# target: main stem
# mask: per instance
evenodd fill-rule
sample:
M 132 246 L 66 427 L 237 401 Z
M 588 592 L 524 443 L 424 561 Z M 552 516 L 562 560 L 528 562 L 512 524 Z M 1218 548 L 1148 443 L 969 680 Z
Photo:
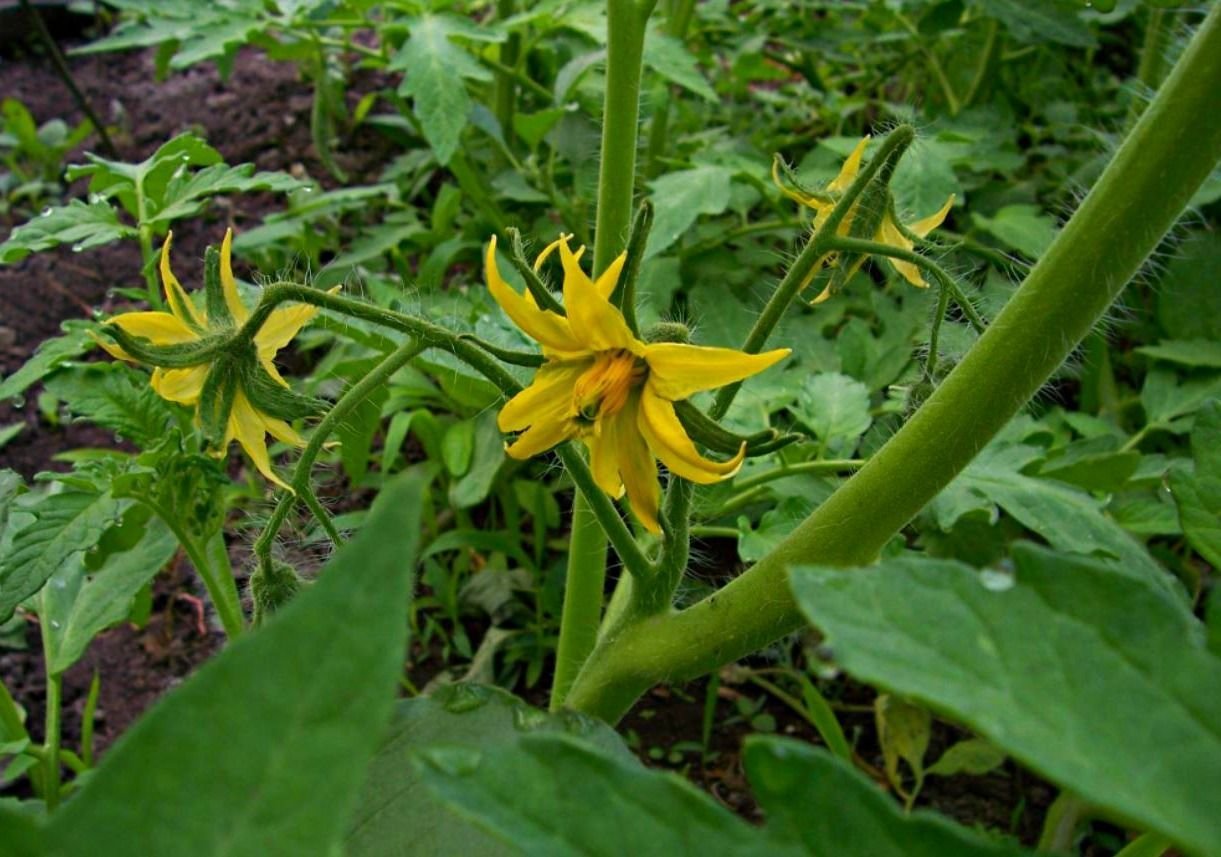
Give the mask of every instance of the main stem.
M 658 681 L 690 679 L 748 654 L 801 626 L 803 620 L 787 587 L 788 568 L 803 562 L 852 567 L 873 561 L 881 547 L 950 482 L 1020 409 L 1080 342 L 1168 231 L 1221 157 L 1221 111 L 1215 110 L 1215 93 L 1221 86 L 1221 6 L 1214 6 L 1184 55 L 1079 209 L 997 318 L 962 361 L 904 427 L 860 470 L 765 558 L 726 587 L 682 612 L 645 619 L 600 642 L 569 695 L 569 706 L 616 722 L 646 689 Z
M 595 226 L 594 275 L 604 270 L 625 247 L 632 214 L 636 165 L 640 88 L 646 25 L 654 3 L 649 0 L 610 0 L 608 7 L 608 49 L 599 186 Z M 564 704 L 566 694 L 595 644 L 602 603 L 606 567 L 607 538 L 587 498 L 579 489 L 574 496 L 566 588 L 551 698 L 552 710 Z

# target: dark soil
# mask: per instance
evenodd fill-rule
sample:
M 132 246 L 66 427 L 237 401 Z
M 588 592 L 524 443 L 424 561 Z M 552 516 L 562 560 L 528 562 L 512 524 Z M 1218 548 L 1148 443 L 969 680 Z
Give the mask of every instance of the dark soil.
M 187 129 L 202 133 L 233 164 L 252 161 L 260 168 L 313 176 L 326 186 L 334 185 L 314 153 L 309 132 L 310 91 L 290 65 L 271 63 L 254 50 L 240 53 L 229 81 L 221 81 L 212 65 L 197 66 L 158 84 L 154 79 L 152 51 L 72 58 L 70 64 L 81 89 L 105 118 L 122 117 L 116 142 L 125 161 L 142 159 L 172 136 Z M 102 677 L 95 743 L 102 752 L 162 693 L 179 682 L 218 649 L 224 638 L 196 599 L 203 594 L 187 562 L 178 562 L 156 582 L 153 616 L 144 628 L 122 626 L 100 635 L 64 679 L 64 745 L 78 748 L 81 713 L 94 672 Z M 655 688 L 624 721 L 623 730 L 649 764 L 678 769 L 732 810 L 755 822 L 760 818 L 740 764 L 741 741 L 768 714 L 778 733 L 817 742 L 816 732 L 782 702 L 750 684 L 731 684 L 729 673 L 714 696 L 713 728 L 707 747 L 701 746 L 707 681 L 679 688 Z M 0 375 L 22 366 L 40 342 L 58 333 L 62 321 L 116 306 L 115 287 L 141 287 L 139 250 L 130 242 L 77 254 L 65 248 L 35 255 L 14 266 L 0 268 Z M 984 777 L 929 778 L 919 801 L 972 826 L 983 825 L 1033 843 L 1055 790 L 1008 764 Z M 40 470 L 63 468 L 53 456 L 76 447 L 114 445 L 111 434 L 83 425 L 44 425 L 35 406 L 38 389 L 32 389 L 23 406 L 0 402 L 0 426 L 22 421 L 27 429 L 0 451 L 0 467 L 13 468 L 28 478 Z M 188 288 L 198 287 L 204 247 L 217 241 L 225 225 L 253 225 L 278 204 L 275 199 L 248 195 L 218 201 L 209 210 L 220 222 L 184 221 L 175 231 L 176 272 Z M 0 93 L 22 100 L 40 123 L 57 116 L 79 122 L 76 106 L 47 61 L 34 51 L 0 62 Z M 35 626 L 30 625 L 28 650 L 0 654 L 0 676 L 28 713 L 32 730 L 38 738 L 45 688 Z M 838 688 L 844 727 L 864 764 L 881 769 L 868 689 L 849 685 Z M 390 153 L 381 138 L 361 136 L 336 157 L 355 182 L 372 178 Z M 425 679 L 445 666 L 417 651 L 412 679 Z M 960 735 L 952 727 L 938 725 L 930 760 Z M 354 102 L 378 82 L 357 77 L 347 96 Z M 345 486 L 326 486 L 336 503 L 351 503 Z M 244 552 L 241 534 L 234 540 L 235 568 Z M 728 568 L 736 560 L 731 550 L 715 554 Z M 755 708 L 751 717 L 741 716 L 742 701 Z M 21 218 L 0 225 L 0 237 Z

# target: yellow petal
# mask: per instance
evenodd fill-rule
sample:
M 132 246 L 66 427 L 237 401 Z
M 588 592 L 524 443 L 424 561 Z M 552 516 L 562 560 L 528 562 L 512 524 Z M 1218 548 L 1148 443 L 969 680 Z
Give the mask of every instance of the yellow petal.
M 119 346 L 107 338 L 90 331 L 89 335 L 95 343 L 114 358 L 130 362 L 136 362 L 134 358 Z
M 269 358 L 290 342 L 304 326 L 318 314 L 319 308 L 309 305 L 302 304 L 279 308 L 271 312 L 267 320 L 254 337 L 254 341 L 260 355 Z
M 787 197 L 804 206 L 815 208 L 826 204 L 811 195 L 794 188 L 790 188 L 781 178 L 779 173 L 780 163 L 778 154 L 773 160 L 771 175 L 774 185 Z
M 208 373 L 208 365 L 203 364 L 196 366 L 174 369 L 156 368 L 149 383 L 157 394 L 167 400 L 189 405 L 195 404 L 199 398 Z
M 830 192 L 842 192 L 848 189 L 858 174 L 863 155 L 871 137 L 867 134 L 856 146 L 845 161 L 838 175 L 827 187 Z
M 574 384 L 591 364 L 592 360 L 565 362 L 549 362 L 538 369 L 530 385 L 513 397 L 500 411 L 497 422 L 501 431 L 519 431 L 536 422 L 565 418 L 571 415 Z
M 515 459 L 523 460 L 545 452 L 558 444 L 571 438 L 576 434 L 575 424 L 570 420 L 555 419 L 536 422 L 513 443 L 505 448 L 506 454 Z
M 600 419 L 598 432 L 588 435 L 585 440 L 590 452 L 590 465 L 593 476 L 599 488 L 609 495 L 617 499 L 623 495 L 624 487 L 620 474 L 620 447 L 623 443 L 622 432 L 640 433 L 636 426 L 636 403 L 630 403 L 608 418 Z
M 615 435 L 618 452 L 618 470 L 623 482 L 631 509 L 644 528 L 651 533 L 658 534 L 661 530 L 658 519 L 660 499 L 660 490 L 655 459 L 637 425 L 639 418 L 639 404 L 637 399 L 621 412 L 622 427 Z
M 879 229 L 877 240 L 891 246 L 910 251 L 914 249 L 914 244 L 903 235 L 896 226 L 888 212 L 883 219 Z M 887 260 L 904 279 L 913 285 L 923 288 L 928 286 L 919 267 L 909 262 L 896 259 L 888 258 Z
M 226 230 L 225 236 L 222 242 L 220 257 L 220 276 L 225 302 L 236 324 L 240 325 L 244 323 L 250 315 L 240 296 L 232 269 L 231 258 L 232 228 Z
M 955 201 L 955 195 L 951 194 L 943 206 L 935 213 L 913 223 L 908 226 L 909 231 L 922 238 L 927 236 L 930 232 L 940 226 L 944 221 Z
M 290 386 L 286 380 L 282 376 L 270 358 L 265 357 L 260 353 L 259 358 L 260 364 L 266 373 L 278 384 L 286 388 Z
M 649 384 L 657 395 L 672 401 L 685 399 L 698 392 L 723 386 L 751 376 L 768 368 L 789 355 L 792 350 L 785 348 L 758 354 L 749 354 L 733 349 L 672 343 L 659 343 L 646 346 L 644 355 L 649 367 Z
M 485 255 L 485 272 L 488 285 L 493 297 L 511 320 L 524 332 L 542 345 L 545 351 L 573 354 L 588 350 L 574 337 L 568 320 L 557 314 L 539 308 L 529 294 L 523 295 L 519 294 L 505 282 L 499 273 L 496 261 L 496 236 L 492 236 Z
M 638 425 L 650 449 L 674 474 L 699 484 L 714 483 L 733 475 L 740 468 L 745 456 L 745 443 L 734 458 L 726 462 L 717 462 L 701 456 L 678 419 L 672 403 L 660 397 L 647 384 L 642 392 Z
M 610 264 L 604 272 L 597 277 L 594 286 L 598 294 L 603 298 L 609 300 L 616 287 L 618 279 L 626 261 L 627 255 L 625 250 Z
M 263 418 L 250 403 L 240 388 L 235 394 L 228 422 L 227 437 L 235 438 L 249 456 L 260 473 L 270 481 L 286 489 L 291 490 L 290 486 L 278 477 L 272 469 L 265 440 L 266 428 Z
M 307 444 L 302 436 L 285 421 L 260 413 L 261 418 L 268 433 L 280 441 L 298 447 L 303 447 Z
M 559 237 L 544 248 L 538 255 L 533 265 L 533 270 L 536 272 L 540 271 L 542 266 L 554 251 L 559 247 L 561 243 L 572 238 L 572 234 L 561 233 Z
M 578 259 L 568 247 L 566 241 L 560 244 L 561 259 L 564 269 L 564 305 L 573 334 L 590 350 L 601 351 L 624 349 L 636 354 L 642 353 L 643 345 L 632 334 L 622 314 L 593 283 L 580 267 Z M 613 274 L 616 279 L 625 257 L 621 257 L 609 267 L 598 283 L 604 283 L 606 275 Z M 611 289 L 615 283 L 611 280 Z
M 172 237 L 172 230 L 167 235 L 161 251 L 159 268 L 167 304 L 175 317 L 196 329 L 206 328 L 206 318 L 195 306 L 170 268 L 170 256 Z
M 197 341 L 200 337 L 181 320 L 170 313 L 155 311 L 144 311 L 123 314 L 110 319 L 109 323 L 116 325 L 129 335 L 149 340 L 153 345 L 167 345 L 187 343 Z

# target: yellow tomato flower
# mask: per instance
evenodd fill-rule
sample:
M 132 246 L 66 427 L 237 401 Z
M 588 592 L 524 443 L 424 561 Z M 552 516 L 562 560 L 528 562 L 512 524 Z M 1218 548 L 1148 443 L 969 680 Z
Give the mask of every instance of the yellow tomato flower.
M 545 360 L 530 385 L 504 405 L 497 422 L 503 432 L 523 432 L 506 449 L 511 458 L 524 459 L 540 454 L 562 442 L 579 438 L 589 447 L 591 469 L 598 487 L 616 499 L 625 493 L 637 518 L 649 532 L 660 533 L 658 516 L 660 495 L 656 458 L 675 475 L 703 485 L 716 482 L 736 474 L 745 456 L 745 444 L 730 461 L 719 462 L 702 457 L 677 417 L 673 403 L 701 391 L 740 381 L 771 366 L 791 353 L 787 348 L 754 355 L 731 349 L 672 343 L 645 344 L 632 333 L 620 311 L 610 301 L 627 254 L 620 255 L 595 281 L 578 264 L 582 251 L 572 252 L 564 235 L 542 252 L 535 268 L 558 247 L 564 273 L 563 300 L 566 316 L 541 308 L 530 293 L 519 294 L 502 279 L 496 263 L 496 239 L 493 235 L 486 252 L 486 278 L 493 297 L 517 326 L 541 345 Z
M 154 346 L 169 346 L 197 343 L 209 338 L 232 335 L 249 317 L 250 311 L 239 294 L 231 263 L 232 229 L 226 231 L 220 252 L 219 279 L 227 318 L 209 318 L 207 312 L 194 304 L 170 268 L 172 233 L 168 234 L 160 255 L 160 273 L 169 312 L 149 311 L 125 313 L 108 321 L 130 336 L 146 340 Z M 289 488 L 272 470 L 265 438 L 266 434 L 296 446 L 304 446 L 304 440 L 288 423 L 255 407 L 241 384 L 237 383 L 233 392 L 220 454 L 236 439 L 265 477 L 281 487 Z M 273 364 L 274 357 L 319 311 L 308 304 L 275 309 L 252 339 L 259 367 L 278 384 L 287 388 L 287 384 Z M 196 407 L 215 360 L 181 368 L 154 367 L 150 383 L 153 389 L 164 399 Z M 135 361 L 121 346 L 99 339 L 100 344 L 116 358 Z
M 833 211 L 839 198 L 851 185 L 858 175 L 864 153 L 871 137 L 867 135 L 858 143 L 845 161 L 835 179 L 827 185 L 823 194 L 813 194 L 790 188 L 782 182 L 778 173 L 778 164 L 774 162 L 772 174 L 774 182 L 786 196 L 815 211 L 814 226 L 819 229 Z M 914 244 L 895 222 L 888 207 L 880 222 L 874 241 L 908 251 L 914 250 Z M 955 201 L 955 195 L 951 194 L 943 206 L 931 215 L 906 225 L 906 231 L 923 239 L 944 221 Z M 914 286 L 925 288 L 928 284 L 917 266 L 903 260 L 887 259 L 900 275 Z M 836 234 L 847 237 L 851 234 L 855 206 L 837 227 Z M 812 303 L 820 303 L 831 295 L 827 288 Z M 815 264 L 814 273 L 821 266 Z M 859 259 L 857 266 L 864 260 Z

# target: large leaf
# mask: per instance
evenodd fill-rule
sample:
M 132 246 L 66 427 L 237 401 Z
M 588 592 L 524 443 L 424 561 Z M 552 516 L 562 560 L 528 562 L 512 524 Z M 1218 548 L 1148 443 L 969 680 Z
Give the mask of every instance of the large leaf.
M 408 21 L 410 36 L 390 62 L 389 68 L 405 74 L 398 93 L 414 100 L 414 109 L 424 134 L 441 165 L 447 164 L 457 149 L 461 134 L 468 121 L 472 103 L 463 83 L 466 79 L 485 81 L 492 79 L 490 73 L 469 54 L 451 40 L 455 37 L 495 41 L 504 37 L 464 19 L 445 14 L 426 14 Z
M 434 799 L 411 764 L 420 752 L 436 745 L 478 752 L 512 744 L 524 735 L 556 732 L 580 737 L 623 758 L 631 758 L 614 731 L 601 722 L 569 712 L 552 715 L 533 709 L 504 690 L 476 685 L 461 684 L 442 687 L 431 696 L 400 702 L 381 747 L 370 766 L 363 796 L 352 818 L 345 845 L 350 857 L 381 857 L 398 854 L 498 854 L 508 850 L 493 838 Z
M 1020 41 L 1032 43 L 1049 42 L 1082 48 L 1094 47 L 1096 41 L 1087 23 L 1080 17 L 1086 6 L 1073 0 L 1038 0 L 1034 3 L 1021 0 L 972 0 L 973 5 L 977 6 L 984 14 L 1000 21 Z
M 93 424 L 110 429 L 144 449 L 154 446 L 164 439 L 168 429 L 177 423 L 173 407 L 154 392 L 148 382 L 147 376 L 121 363 L 81 365 L 60 372 L 46 383 L 47 390 L 65 401 L 73 414 Z
M 67 205 L 46 209 L 38 216 L 13 230 L 8 239 L 0 244 L 0 264 L 13 263 L 32 253 L 52 248 L 61 244 L 71 244 L 74 250 L 80 251 L 124 238 L 135 238 L 138 234 L 137 230 L 119 221 L 116 211 L 106 201 L 88 202 L 73 199 Z
M 0 621 L 7 619 L 21 602 L 38 591 L 48 579 L 67 563 L 78 562 L 83 553 L 97 545 L 104 532 L 118 520 L 131 501 L 117 499 L 108 492 L 98 493 L 80 490 L 65 490 L 43 497 L 37 504 L 24 509 L 35 518 L 14 534 L 8 550 L 0 560 Z
M 1187 848 L 1212 855 L 1221 851 L 1221 660 L 1207 650 L 1205 627 L 1146 581 L 1116 572 L 1116 565 L 1018 543 L 1013 552 L 1014 580 L 950 561 L 910 557 L 886 560 L 877 568 L 850 571 L 822 568 L 796 569 L 792 575 L 792 588 L 805 615 L 824 632 L 836 662 L 851 675 L 940 710 L 1090 803 L 1172 837 Z
M 1221 568 L 1221 400 L 1212 400 L 1198 413 L 1191 437 L 1191 446 L 1195 464 L 1194 474 L 1179 470 L 1171 471 L 1170 485 L 1178 510 L 1183 531 L 1194 549 L 1216 569 Z
M 54 674 L 61 673 L 78 660 L 94 636 L 102 630 L 124 620 L 129 614 L 132 602 L 139 590 L 150 581 L 177 551 L 178 541 L 167 525 L 157 517 L 139 529 L 139 541 L 128 549 L 110 554 L 100 568 L 88 572 L 81 562 L 66 564 L 52 576 L 39 606 L 41 620 L 47 622 L 47 669 Z
M 402 661 L 422 498 L 422 479 L 414 471 L 387 485 L 362 531 L 327 564 L 319 580 L 255 633 L 240 639 L 157 706 L 114 746 L 87 782 L 53 817 L 48 832 L 52 854 L 332 855 L 392 707 L 395 683 Z
M 681 237 L 701 214 L 721 214 L 730 204 L 732 170 L 724 167 L 705 165 L 664 175 L 651 183 L 651 198 L 655 211 L 655 219 L 649 235 L 645 258 L 651 257 L 665 250 Z
M 1013 855 L 1026 853 L 1014 846 L 990 842 L 931 812 L 918 810 L 905 816 L 896 802 L 860 773 L 826 751 L 795 740 L 751 735 L 747 740 L 744 759 L 752 790 L 768 818 L 768 829 L 779 837 L 800 842 L 808 854 L 829 857 L 856 855 L 875 857 L 953 857 L 957 855 Z
M 717 95 L 698 68 L 694 57 L 680 39 L 650 29 L 646 37 L 643 54 L 644 64 L 672 83 L 676 84 L 713 103 L 717 100 Z
M 73 326 L 63 336 L 44 340 L 34 354 L 25 364 L 0 382 L 0 400 L 9 400 L 22 394 L 28 387 L 41 380 L 65 362 L 93 348 L 94 341 L 83 329 Z

